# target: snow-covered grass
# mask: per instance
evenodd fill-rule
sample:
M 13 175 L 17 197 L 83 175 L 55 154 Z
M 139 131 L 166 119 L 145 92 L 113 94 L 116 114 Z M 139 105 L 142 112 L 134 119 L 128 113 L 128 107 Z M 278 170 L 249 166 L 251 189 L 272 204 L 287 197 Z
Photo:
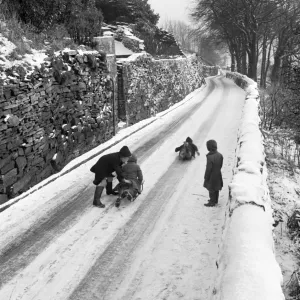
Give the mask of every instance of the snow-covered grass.
M 40 68 L 43 63 L 56 51 L 69 47 L 76 49 L 81 47 L 88 48 L 81 45 L 77 45 L 72 39 L 68 37 L 68 34 L 64 26 L 58 25 L 48 30 L 47 33 L 37 33 L 31 25 L 22 23 L 19 19 L 14 16 L 7 17 L 1 10 L 0 13 L 0 78 L 5 79 L 5 73 L 1 71 L 21 66 L 29 74 L 35 67 Z
M 286 159 L 292 169 L 300 167 L 300 144 L 295 143 L 295 132 L 292 130 L 276 128 L 270 131 L 262 130 L 266 140 L 271 146 L 274 155 L 280 156 L 285 159 Z
M 265 162 L 264 141 L 259 127 L 260 123 L 259 113 L 259 95 L 256 82 L 239 73 L 227 73 L 226 77 L 233 79 L 236 83 L 240 83 L 247 93 L 238 138 L 238 146 L 236 152 L 236 166 L 231 184 L 229 185 L 230 191 L 230 197 L 220 250 L 220 255 L 218 261 L 218 275 L 214 292 L 213 299 L 232 300 L 248 299 L 265 300 L 284 299 L 281 285 L 283 280 L 280 268 L 275 258 L 275 253 L 272 228 L 273 221 L 271 204 L 267 182 L 267 170 Z
M 283 290 L 287 299 L 289 299 L 290 285 L 290 280 L 294 271 L 298 270 L 299 266 L 300 251 L 299 244 L 299 237 L 296 236 L 293 240 L 287 225 L 288 219 L 296 209 L 300 209 L 300 174 L 299 169 L 295 168 L 295 172 L 291 172 L 290 164 L 289 161 L 281 156 L 280 152 L 273 152 L 273 145 L 268 138 L 266 141 L 266 147 L 268 171 L 268 184 L 272 201 L 273 215 L 277 225 L 274 229 L 274 234 L 276 253 L 276 258 L 278 261 L 282 270 L 283 278 Z

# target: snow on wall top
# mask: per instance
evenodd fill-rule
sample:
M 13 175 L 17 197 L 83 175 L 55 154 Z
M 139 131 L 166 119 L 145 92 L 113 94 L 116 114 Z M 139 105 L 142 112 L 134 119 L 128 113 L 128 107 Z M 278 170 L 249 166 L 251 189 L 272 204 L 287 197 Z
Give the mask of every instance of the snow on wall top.
M 144 41 L 133 34 L 133 30 L 131 29 L 129 25 L 122 24 L 118 24 L 116 25 L 106 25 L 102 26 L 103 37 L 104 36 L 114 36 L 119 43 L 124 44 L 123 41 L 124 39 L 128 39 L 138 44 L 138 47 L 139 51 L 137 52 L 143 52 L 145 48 Z M 121 48 L 121 45 L 119 45 L 121 53 L 120 55 L 124 55 L 125 50 Z M 132 53 L 135 52 L 130 49 Z M 124 46 L 126 49 L 128 48 Z
M 115 51 L 117 56 L 124 55 L 129 55 L 133 54 L 133 51 L 125 47 L 122 42 L 116 41 L 115 42 Z

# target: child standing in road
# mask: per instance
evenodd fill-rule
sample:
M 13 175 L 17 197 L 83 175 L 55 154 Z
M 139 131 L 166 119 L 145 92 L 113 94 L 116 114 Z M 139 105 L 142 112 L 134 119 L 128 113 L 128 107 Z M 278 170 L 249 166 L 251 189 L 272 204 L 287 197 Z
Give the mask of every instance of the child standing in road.
M 204 186 L 209 192 L 209 196 L 210 198 L 207 204 L 203 204 L 208 207 L 213 207 L 218 203 L 219 193 L 223 186 L 223 181 L 222 177 L 221 170 L 223 163 L 223 158 L 222 154 L 217 151 L 217 142 L 214 140 L 209 140 L 206 144 L 209 152 L 206 156 L 207 160 L 206 168 L 204 178 Z

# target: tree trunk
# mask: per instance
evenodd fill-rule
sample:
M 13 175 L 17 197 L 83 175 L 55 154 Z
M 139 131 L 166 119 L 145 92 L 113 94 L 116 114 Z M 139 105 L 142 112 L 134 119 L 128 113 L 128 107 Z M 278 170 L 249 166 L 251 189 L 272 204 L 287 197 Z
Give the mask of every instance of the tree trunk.
M 265 71 L 266 75 L 265 82 L 265 87 L 266 85 L 267 77 L 270 65 L 270 61 L 272 46 L 274 38 L 275 37 L 272 37 L 269 43 L 268 55 L 267 56 L 266 67 Z
M 278 38 L 278 44 L 277 49 L 274 56 L 274 64 L 272 69 L 271 78 L 271 82 L 273 83 L 277 83 L 279 80 L 280 82 L 280 71 L 282 63 L 282 59 L 281 58 L 287 46 L 287 42 L 290 34 L 287 30 L 287 28 L 283 28 L 281 32 L 279 33 Z
M 278 82 L 280 78 L 280 71 L 281 63 L 281 59 L 279 54 L 275 54 L 274 59 L 274 64 L 272 69 L 271 78 L 271 82 L 274 83 Z
M 236 62 L 237 72 L 242 73 L 242 67 L 241 54 L 240 45 L 236 44 L 235 45 L 235 58 Z
M 231 59 L 231 72 L 235 72 L 236 63 L 235 58 L 235 54 L 233 49 L 232 46 L 229 46 L 229 48 Z
M 242 74 L 245 74 L 246 76 L 247 72 L 247 53 L 245 47 L 246 46 L 243 46 L 242 53 Z
M 266 71 L 267 49 L 267 39 L 266 35 L 264 35 L 262 45 L 262 56 L 261 69 L 260 86 L 262 88 L 266 88 Z
M 257 50 L 256 43 L 251 42 L 250 49 L 248 56 L 249 61 L 248 76 L 249 77 L 255 81 L 257 81 Z

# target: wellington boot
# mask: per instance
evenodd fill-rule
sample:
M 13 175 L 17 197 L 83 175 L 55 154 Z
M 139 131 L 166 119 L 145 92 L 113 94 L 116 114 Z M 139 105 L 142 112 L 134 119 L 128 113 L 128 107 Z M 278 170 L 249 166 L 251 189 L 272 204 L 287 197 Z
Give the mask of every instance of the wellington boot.
M 204 205 L 204 206 L 209 207 L 213 207 L 217 205 L 217 203 L 209 202 L 205 204 Z
M 104 189 L 104 187 L 100 186 L 96 186 L 95 192 L 94 194 L 94 198 L 93 205 L 98 207 L 100 208 L 104 208 L 105 206 L 101 201 L 100 199 L 103 191 Z
M 106 194 L 109 195 L 118 195 L 118 192 L 113 190 L 112 187 L 112 182 L 107 182 L 106 189 Z
M 121 202 L 121 198 L 119 197 L 118 197 L 115 203 L 115 207 L 119 207 Z

